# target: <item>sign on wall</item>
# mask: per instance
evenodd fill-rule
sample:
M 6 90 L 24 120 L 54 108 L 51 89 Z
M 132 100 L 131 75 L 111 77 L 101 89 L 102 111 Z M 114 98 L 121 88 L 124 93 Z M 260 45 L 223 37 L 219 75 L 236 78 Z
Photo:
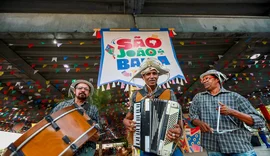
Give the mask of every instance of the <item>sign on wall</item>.
M 150 57 L 154 57 L 158 59 L 165 67 L 171 70 L 169 76 L 160 76 L 158 83 L 160 86 L 168 81 L 176 79 L 176 78 L 185 79 L 181 69 L 178 62 L 168 31 L 153 31 L 149 32 L 141 31 L 130 31 L 126 32 L 120 31 L 101 31 L 102 38 L 101 40 L 102 56 L 101 54 L 100 68 L 98 80 L 98 87 L 109 83 L 118 82 L 123 82 L 123 83 L 140 87 L 144 86 L 144 81 L 141 79 L 134 79 L 131 81 L 132 76 L 140 66 L 144 59 Z

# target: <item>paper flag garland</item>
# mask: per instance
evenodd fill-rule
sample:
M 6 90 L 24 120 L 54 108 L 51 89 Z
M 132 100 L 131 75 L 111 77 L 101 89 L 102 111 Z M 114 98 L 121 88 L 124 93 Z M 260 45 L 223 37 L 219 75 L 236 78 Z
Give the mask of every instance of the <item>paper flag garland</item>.
M 51 62 L 55 61 L 56 63 L 57 61 L 57 57 L 53 57 Z
M 124 91 L 125 92 L 129 91 L 129 85 L 127 84 Z

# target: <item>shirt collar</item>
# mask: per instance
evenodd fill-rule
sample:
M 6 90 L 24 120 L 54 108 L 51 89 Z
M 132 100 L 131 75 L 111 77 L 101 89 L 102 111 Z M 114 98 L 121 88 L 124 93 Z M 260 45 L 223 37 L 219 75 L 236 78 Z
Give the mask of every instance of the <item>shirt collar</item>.
M 143 88 L 146 92 L 147 94 L 148 92 L 148 90 L 146 84 Z M 153 90 L 153 94 L 154 93 L 161 87 L 159 86 L 154 89 L 156 90 Z
M 82 107 L 86 110 L 88 110 L 88 109 L 90 105 L 89 105 L 88 101 L 86 101 L 80 106 Z M 74 102 L 75 104 L 75 99 L 73 100 Z
M 218 94 L 215 95 L 217 95 L 221 93 L 226 93 L 231 92 L 225 89 L 226 88 L 221 87 L 220 92 L 219 90 Z M 204 92 L 201 93 L 204 94 L 210 94 L 210 95 L 212 94 L 208 91 L 204 91 Z

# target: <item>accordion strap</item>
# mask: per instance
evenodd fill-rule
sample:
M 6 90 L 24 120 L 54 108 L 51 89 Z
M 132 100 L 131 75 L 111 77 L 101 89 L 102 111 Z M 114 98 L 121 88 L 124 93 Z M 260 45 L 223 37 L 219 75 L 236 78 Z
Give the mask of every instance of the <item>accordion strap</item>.
M 171 96 L 171 93 L 169 89 L 159 89 L 157 92 L 156 91 L 152 97 L 154 98 L 158 98 L 164 100 L 170 100 Z M 147 92 L 143 89 L 139 90 L 138 90 L 136 94 L 136 100 L 135 98 L 136 102 L 137 102 L 141 101 L 146 95 L 147 97 Z

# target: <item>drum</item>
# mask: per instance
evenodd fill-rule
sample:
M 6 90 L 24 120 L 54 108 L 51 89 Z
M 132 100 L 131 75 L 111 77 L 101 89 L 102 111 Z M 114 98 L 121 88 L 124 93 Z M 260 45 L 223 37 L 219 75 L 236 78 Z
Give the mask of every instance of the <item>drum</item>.
M 52 155 L 73 155 L 86 141 L 90 140 L 95 141 L 93 138 L 97 136 L 98 126 L 94 124 L 86 114 L 83 108 L 76 105 L 73 105 L 62 109 L 52 114 L 47 116 L 33 127 L 27 131 L 19 138 L 13 143 L 8 146 L 4 156 L 9 156 L 11 155 L 20 156 L 27 155 L 25 156 Z

